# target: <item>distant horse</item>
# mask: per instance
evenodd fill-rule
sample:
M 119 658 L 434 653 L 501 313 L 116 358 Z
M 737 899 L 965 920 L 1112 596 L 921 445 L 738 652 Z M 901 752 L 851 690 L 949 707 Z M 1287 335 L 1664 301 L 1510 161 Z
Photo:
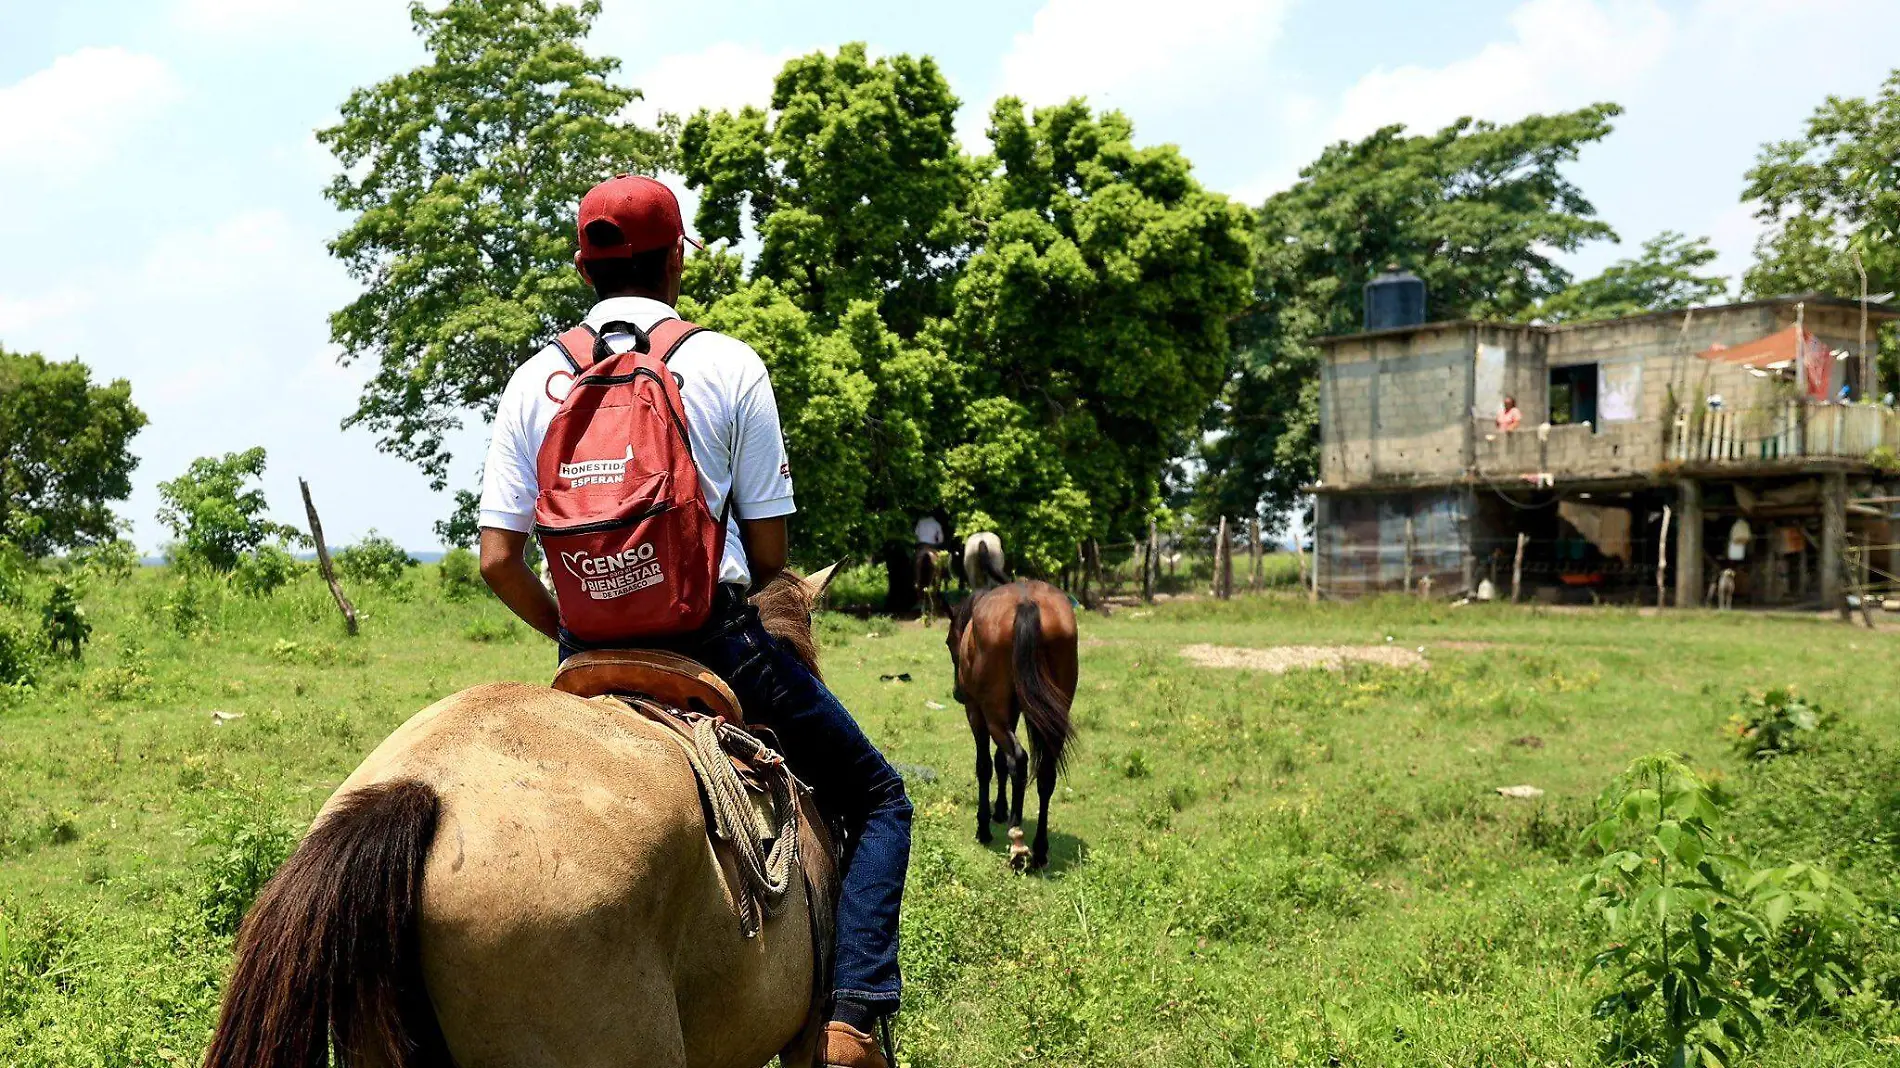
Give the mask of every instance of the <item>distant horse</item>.
M 950 555 L 947 550 L 919 544 L 913 558 L 913 575 L 922 606 L 922 619 L 927 628 L 932 623 L 937 609 L 947 605 L 948 583 L 950 572 Z
M 1010 580 L 1007 574 L 1002 545 L 999 537 L 992 532 L 985 531 L 972 534 L 966 539 L 963 550 L 962 563 L 966 581 L 972 590 L 982 590 L 997 585 L 1007 584 Z
M 1039 793 L 1039 821 L 1029 864 L 1039 869 L 1048 863 L 1048 806 L 1073 730 L 1069 715 L 1077 685 L 1077 634 L 1075 617 L 1068 597 L 1050 585 L 1034 580 L 991 587 L 961 602 L 952 616 L 947 641 L 953 662 L 957 697 L 964 705 L 975 743 L 978 790 L 978 841 L 989 843 L 991 820 L 1007 823 L 1013 844 L 1011 863 L 1020 866 L 1019 842 L 1029 758 L 1015 736 L 1019 719 L 1026 719 Z M 993 742 L 998 781 L 993 817 L 989 799 Z M 1005 795 L 1013 782 L 1013 800 L 1006 808 Z
M 781 902 L 751 934 L 741 929 L 737 862 L 712 842 L 710 808 L 689 747 L 667 728 L 607 704 L 520 682 L 464 689 L 418 713 L 381 744 L 328 801 L 309 834 L 264 889 L 242 924 L 223 1010 L 204 1063 L 207 1068 L 307 1068 L 334 1063 L 361 1068 L 661 1065 L 665 1068 L 751 1068 L 765 1063 L 808 1066 L 816 1051 L 823 999 L 813 956 L 831 916 L 826 883 L 790 878 Z M 766 628 L 813 664 L 810 610 L 823 588 L 786 572 L 754 598 Z M 828 876 L 830 857 L 822 823 L 802 796 L 795 861 Z

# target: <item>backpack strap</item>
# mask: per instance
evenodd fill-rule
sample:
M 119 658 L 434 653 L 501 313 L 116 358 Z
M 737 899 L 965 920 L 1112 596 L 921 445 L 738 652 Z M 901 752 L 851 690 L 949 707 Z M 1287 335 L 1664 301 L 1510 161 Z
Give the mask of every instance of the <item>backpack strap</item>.
M 683 342 L 706 328 L 674 317 L 657 322 L 648 333 L 648 351 L 658 354 L 662 363 L 667 363 Z
M 597 348 L 601 343 L 601 338 L 596 332 L 583 323 L 572 328 L 557 336 L 555 343 L 577 375 L 585 374 L 598 361 Z

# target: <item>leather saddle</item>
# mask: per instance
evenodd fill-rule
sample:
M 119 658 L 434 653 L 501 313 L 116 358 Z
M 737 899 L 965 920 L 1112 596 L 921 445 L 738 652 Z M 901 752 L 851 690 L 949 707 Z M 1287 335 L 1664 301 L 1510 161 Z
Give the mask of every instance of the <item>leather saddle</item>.
M 659 650 L 619 649 L 582 651 L 562 661 L 552 684 L 554 689 L 585 698 L 608 696 L 639 696 L 652 699 L 661 706 L 723 718 L 732 723 L 744 723 L 740 702 L 725 681 L 700 663 L 685 656 Z

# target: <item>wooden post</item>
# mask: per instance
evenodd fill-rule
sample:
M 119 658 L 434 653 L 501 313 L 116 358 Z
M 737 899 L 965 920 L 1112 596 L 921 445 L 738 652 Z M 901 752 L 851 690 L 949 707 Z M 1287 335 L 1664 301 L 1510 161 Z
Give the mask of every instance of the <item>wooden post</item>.
M 1253 592 L 1259 592 L 1263 581 L 1262 568 L 1262 540 L 1260 519 L 1256 516 L 1249 519 L 1249 571 L 1249 589 Z
M 1677 519 L 1675 605 L 1679 610 L 1701 605 L 1705 592 L 1703 581 L 1703 515 L 1700 485 L 1691 478 L 1678 482 L 1679 512 Z
M 1824 475 L 1822 501 L 1822 534 L 1819 565 L 1821 597 L 1824 605 L 1839 605 L 1844 616 L 1847 611 L 1843 579 L 1846 573 L 1844 554 L 1846 515 L 1846 474 L 1835 470 Z
M 1657 569 L 1656 573 L 1657 605 L 1658 609 L 1666 607 L 1666 585 L 1668 537 L 1672 511 L 1669 505 L 1664 505 L 1657 549 Z
M 1517 538 L 1512 574 L 1511 602 L 1515 604 L 1519 602 L 1521 587 L 1521 577 L 1523 558 L 1528 538 L 1527 534 L 1520 532 Z
M 1294 542 L 1298 572 L 1298 585 L 1303 589 L 1309 585 L 1308 564 L 1303 545 L 1303 540 L 1296 530 Z
M 1405 520 L 1404 547 L 1403 586 L 1404 591 L 1409 594 L 1415 592 L 1413 579 L 1415 548 L 1415 533 L 1413 517 L 1408 514 Z
M 355 609 L 344 593 L 338 581 L 328 552 L 317 511 L 314 505 L 310 489 L 306 481 L 300 477 L 299 482 L 312 538 L 314 542 L 320 570 L 345 621 L 347 633 L 355 637 L 359 632 L 358 622 Z
M 1232 591 L 1232 572 L 1229 522 L 1227 516 L 1222 516 L 1219 521 L 1214 561 L 1214 571 L 1215 595 L 1222 600 L 1230 599 Z
M 1141 595 L 1144 603 L 1153 603 L 1159 566 L 1158 554 L 1159 550 L 1158 530 L 1156 522 L 1152 517 L 1149 523 L 1142 568 Z

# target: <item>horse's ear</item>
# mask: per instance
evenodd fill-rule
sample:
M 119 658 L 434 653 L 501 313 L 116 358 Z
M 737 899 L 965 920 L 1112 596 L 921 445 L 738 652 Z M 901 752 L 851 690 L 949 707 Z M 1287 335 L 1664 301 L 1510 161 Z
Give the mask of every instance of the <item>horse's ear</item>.
M 835 563 L 804 579 L 806 587 L 813 601 L 821 599 L 842 562 Z

